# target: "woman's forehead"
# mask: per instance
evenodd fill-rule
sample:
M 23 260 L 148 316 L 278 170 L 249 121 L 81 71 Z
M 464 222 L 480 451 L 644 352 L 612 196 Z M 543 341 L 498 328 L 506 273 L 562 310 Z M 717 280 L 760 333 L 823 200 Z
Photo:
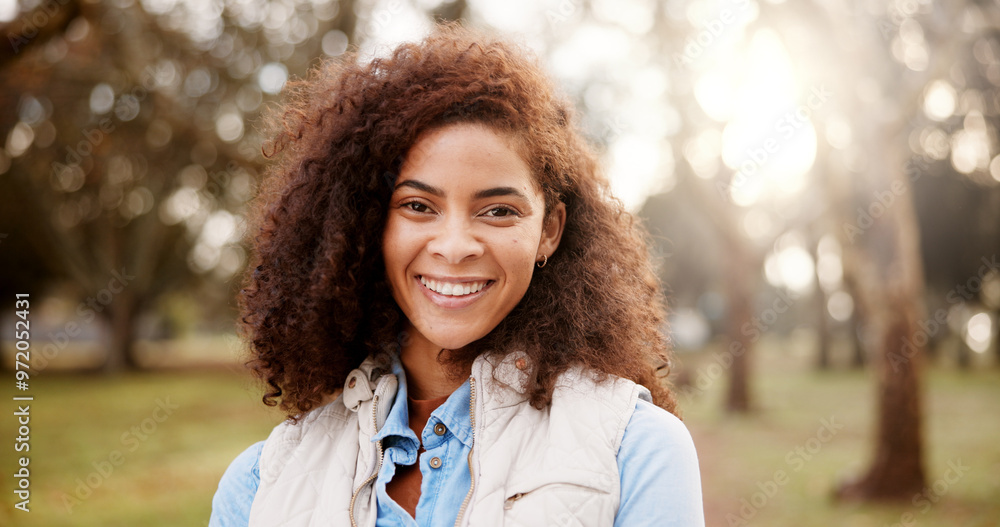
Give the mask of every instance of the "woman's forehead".
M 471 186 L 479 189 L 489 187 L 512 187 L 528 195 L 539 193 L 539 188 L 530 167 L 507 134 L 500 133 L 487 126 L 471 123 L 460 123 L 430 130 L 421 135 L 407 154 L 402 165 L 396 187 L 406 180 L 417 180 L 430 192 L 430 187 L 446 195 L 450 187 L 456 190 Z

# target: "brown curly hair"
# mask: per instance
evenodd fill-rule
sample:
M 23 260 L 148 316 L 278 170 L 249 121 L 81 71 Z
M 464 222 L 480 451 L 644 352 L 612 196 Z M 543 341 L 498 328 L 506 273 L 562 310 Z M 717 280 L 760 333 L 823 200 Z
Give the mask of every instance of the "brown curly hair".
M 273 158 L 254 208 L 248 235 L 255 252 L 240 294 L 240 328 L 251 349 L 250 367 L 267 385 L 264 404 L 281 406 L 293 419 L 319 405 L 323 398 L 341 388 L 348 373 L 369 355 L 399 348 L 406 337 L 401 332 L 405 318 L 393 299 L 385 272 L 381 242 L 394 182 L 409 148 L 424 131 L 456 122 L 480 123 L 520 139 L 527 162 L 544 193 L 546 216 L 560 200 L 566 204 L 567 221 L 559 248 L 543 269 L 538 269 L 523 299 L 491 333 L 448 356 L 447 363 L 467 365 L 481 353 L 502 355 L 514 350 L 526 351 L 535 366 L 527 388 L 531 404 L 540 410 L 550 402 L 556 377 L 573 364 L 630 379 L 649 388 L 657 405 L 676 414 L 676 401 L 656 370 L 668 369 L 669 350 L 660 329 L 665 319 L 665 303 L 648 254 L 648 235 L 612 194 L 592 151 L 573 126 L 571 105 L 559 96 L 531 53 L 511 43 L 455 25 L 442 25 L 421 42 L 401 44 L 390 56 L 362 63 L 356 54 L 321 64 L 305 79 L 288 83 L 285 102 L 270 118 L 271 140 L 264 148 L 265 156 Z

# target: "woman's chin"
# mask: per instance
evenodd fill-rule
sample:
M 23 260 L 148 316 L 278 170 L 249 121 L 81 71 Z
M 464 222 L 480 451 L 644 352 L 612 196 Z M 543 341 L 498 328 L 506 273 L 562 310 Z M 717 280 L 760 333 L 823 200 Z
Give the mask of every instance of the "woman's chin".
M 463 348 L 479 339 L 480 337 L 467 336 L 459 337 L 442 335 L 439 339 L 432 337 L 428 339 L 438 348 L 446 350 L 458 350 Z

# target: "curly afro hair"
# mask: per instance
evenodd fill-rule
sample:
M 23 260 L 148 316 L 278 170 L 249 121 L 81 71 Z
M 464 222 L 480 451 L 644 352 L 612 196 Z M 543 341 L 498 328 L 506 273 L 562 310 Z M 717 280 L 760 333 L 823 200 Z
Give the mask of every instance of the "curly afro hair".
M 662 378 L 670 362 L 663 328 L 666 305 L 648 253 L 648 234 L 611 194 L 594 154 L 573 125 L 572 106 L 559 95 L 532 54 L 518 45 L 455 25 L 443 25 L 421 42 L 401 44 L 389 57 L 362 62 L 356 54 L 319 65 L 304 79 L 288 83 L 280 110 L 271 114 L 264 154 L 272 159 L 250 217 L 249 241 L 255 251 L 239 296 L 240 329 L 251 350 L 250 368 L 267 384 L 263 402 L 279 406 L 294 420 L 343 387 L 347 374 L 368 356 L 398 349 L 406 337 L 402 330 L 405 318 L 393 299 L 384 268 L 381 240 L 394 183 L 408 150 L 423 132 L 453 123 L 478 123 L 519 139 L 524 156 L 545 197 L 546 216 L 560 200 L 566 205 L 567 219 L 560 246 L 546 266 L 536 272 L 523 299 L 487 336 L 447 355 L 449 365 L 468 364 L 481 353 L 502 355 L 518 349 L 527 353 L 534 365 L 527 389 L 531 404 L 540 410 L 550 402 L 556 377 L 572 365 L 582 365 L 600 373 L 628 378 L 649 388 L 657 405 L 676 414 L 676 401 Z

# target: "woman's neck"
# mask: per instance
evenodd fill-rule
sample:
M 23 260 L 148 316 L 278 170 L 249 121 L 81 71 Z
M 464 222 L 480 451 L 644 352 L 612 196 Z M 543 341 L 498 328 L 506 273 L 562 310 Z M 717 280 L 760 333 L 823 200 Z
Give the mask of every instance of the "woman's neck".
M 440 355 L 444 350 L 439 346 L 435 345 L 414 329 L 410 328 L 412 336 L 407 344 L 401 349 L 400 358 L 406 374 L 408 396 L 413 399 L 420 400 L 433 399 L 449 395 L 465 381 L 464 377 L 456 377 L 440 360 Z

